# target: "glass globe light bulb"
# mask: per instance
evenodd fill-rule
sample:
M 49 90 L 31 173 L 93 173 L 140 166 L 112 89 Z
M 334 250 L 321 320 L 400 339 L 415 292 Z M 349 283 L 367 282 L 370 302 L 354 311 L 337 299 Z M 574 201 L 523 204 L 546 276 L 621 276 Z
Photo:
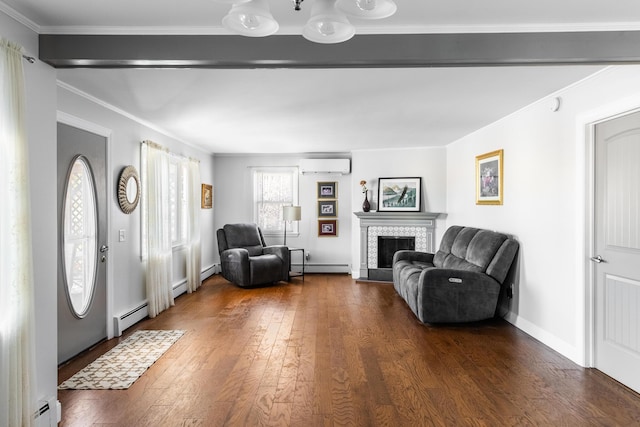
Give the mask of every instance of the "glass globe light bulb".
M 240 20 L 242 26 L 250 30 L 254 30 L 260 26 L 260 19 L 256 15 L 250 14 L 243 14 L 239 16 Z
M 365 11 L 371 11 L 375 9 L 376 7 L 376 0 L 358 0 L 356 1 L 358 9 Z
M 335 27 L 333 23 L 329 22 L 321 22 L 319 26 L 318 25 L 318 30 L 322 35 L 326 36 L 330 36 L 335 34 Z

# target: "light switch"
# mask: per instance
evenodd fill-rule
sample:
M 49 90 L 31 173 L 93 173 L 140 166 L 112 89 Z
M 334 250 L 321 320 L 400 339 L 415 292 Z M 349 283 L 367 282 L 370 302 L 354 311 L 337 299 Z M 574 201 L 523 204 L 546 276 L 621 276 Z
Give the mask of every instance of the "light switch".
M 120 229 L 119 232 L 119 240 L 120 242 L 124 242 L 126 240 L 125 229 Z

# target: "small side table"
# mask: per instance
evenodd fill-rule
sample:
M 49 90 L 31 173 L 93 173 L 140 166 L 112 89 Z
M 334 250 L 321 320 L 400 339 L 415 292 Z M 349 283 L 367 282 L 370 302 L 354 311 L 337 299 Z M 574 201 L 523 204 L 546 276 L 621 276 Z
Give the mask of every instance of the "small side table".
M 290 257 L 289 260 L 289 278 L 296 277 L 302 277 L 303 282 L 304 280 L 305 266 L 305 249 L 303 248 L 296 248 L 290 247 L 288 248 Z M 291 258 L 292 252 L 294 252 L 297 251 L 301 252 L 302 256 L 302 270 L 300 271 L 291 271 L 291 263 L 292 265 Z

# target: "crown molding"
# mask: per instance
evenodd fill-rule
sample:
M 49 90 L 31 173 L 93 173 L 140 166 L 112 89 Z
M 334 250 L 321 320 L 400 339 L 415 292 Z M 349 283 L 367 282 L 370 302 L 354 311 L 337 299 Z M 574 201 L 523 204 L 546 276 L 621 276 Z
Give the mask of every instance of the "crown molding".
M 455 34 L 510 33 L 543 33 L 566 32 L 594 32 L 617 31 L 640 31 L 640 22 L 622 22 L 620 23 L 572 23 L 550 24 L 526 24 L 482 25 L 436 25 L 398 26 L 392 27 L 380 25 L 355 26 L 358 34 Z M 38 26 L 38 33 L 56 35 L 64 34 L 73 35 L 230 35 L 229 31 L 220 26 L 69 26 Z M 277 35 L 300 35 L 302 27 L 283 26 L 278 30 Z
M 182 27 L 160 26 L 131 27 L 109 26 L 43 26 L 41 29 L 41 34 L 60 35 L 60 34 L 79 35 L 228 35 L 230 32 L 222 27 L 208 26 L 194 26 Z
M 0 1 L 0 12 L 4 13 L 23 25 L 27 27 L 33 31 L 39 34 L 41 33 L 41 26 L 40 26 L 19 12 L 2 1 Z

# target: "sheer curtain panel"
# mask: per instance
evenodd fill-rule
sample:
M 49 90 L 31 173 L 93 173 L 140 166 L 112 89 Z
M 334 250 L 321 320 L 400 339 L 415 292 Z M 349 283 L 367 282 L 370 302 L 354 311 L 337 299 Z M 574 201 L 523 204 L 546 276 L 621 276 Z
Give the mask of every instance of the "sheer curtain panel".
M 32 426 L 35 407 L 34 391 L 35 387 L 33 287 L 31 257 L 31 236 L 27 144 L 24 113 L 24 88 L 21 47 L 0 38 L 0 174 L 0 198 L 2 205 L 0 212 L 0 426 Z
M 185 168 L 187 172 L 188 184 L 187 224 L 187 254 L 186 258 L 187 282 L 187 292 L 190 293 L 198 289 L 201 284 L 201 247 L 200 224 L 201 193 L 200 170 L 200 165 L 197 160 L 189 159 L 185 162 Z
M 142 145 L 143 205 L 143 259 L 145 263 L 146 275 L 146 287 L 149 316 L 153 318 L 162 311 L 174 305 L 172 285 L 172 253 L 169 196 L 169 154 L 164 148 L 146 140 Z

